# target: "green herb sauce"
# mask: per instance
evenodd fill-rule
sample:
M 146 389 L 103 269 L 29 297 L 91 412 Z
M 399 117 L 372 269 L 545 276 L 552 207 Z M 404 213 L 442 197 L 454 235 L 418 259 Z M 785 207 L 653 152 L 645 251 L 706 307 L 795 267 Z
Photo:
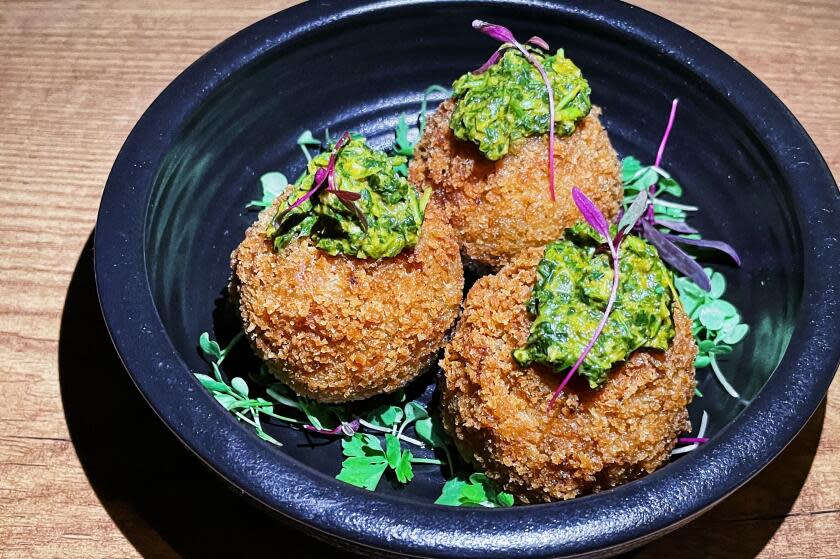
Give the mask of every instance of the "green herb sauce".
M 566 230 L 564 239 L 549 244 L 537 268 L 537 281 L 526 309 L 535 317 L 526 344 L 513 352 L 514 359 L 523 366 L 535 363 L 550 365 L 558 372 L 568 370 L 575 363 L 590 340 L 606 308 L 613 278 L 612 267 L 608 253 L 595 252 L 602 239 L 584 222 Z M 579 369 L 580 373 L 587 377 L 592 388 L 596 388 L 607 379 L 607 374 L 615 362 L 623 361 L 636 349 L 644 347 L 666 350 L 675 333 L 671 312 L 676 297 L 671 276 L 654 247 L 638 237 L 630 235 L 623 240 L 619 254 L 619 284 L 615 304 L 605 327 Z
M 308 236 L 313 239 L 315 246 L 331 255 L 342 254 L 364 259 L 368 258 L 377 259 L 396 256 L 404 249 L 417 244 L 427 204 L 431 194 L 429 190 L 420 195 L 406 179 L 398 174 L 395 168 L 406 163 L 406 157 L 389 155 L 369 147 L 363 137 L 354 137 L 338 153 L 335 168 L 335 183 L 338 190 L 360 193 L 361 198 L 355 202 L 367 221 L 367 231 L 362 226 L 358 217 L 325 187 L 299 206 L 286 214 L 279 224 L 275 223 L 283 211 L 304 195 L 312 188 L 317 170 L 328 165 L 331 152 L 324 152 L 313 158 L 304 174 L 294 185 L 294 189 L 280 206 L 267 231 L 277 250 L 284 248 L 295 238 Z
M 549 130 L 549 102 L 546 87 L 537 69 L 516 49 L 508 49 L 497 63 L 481 74 L 466 73 L 453 83 L 453 93 L 456 103 L 449 125 L 457 138 L 475 143 L 488 159 L 496 161 L 508 153 L 511 143 L 521 138 L 546 134 Z M 579 68 L 559 50 L 553 55 L 547 55 L 540 50 L 531 48 L 532 53 L 542 64 L 552 84 L 554 93 L 556 134 L 569 136 L 575 129 L 576 122 L 587 116 L 591 107 L 589 96 L 591 91 Z

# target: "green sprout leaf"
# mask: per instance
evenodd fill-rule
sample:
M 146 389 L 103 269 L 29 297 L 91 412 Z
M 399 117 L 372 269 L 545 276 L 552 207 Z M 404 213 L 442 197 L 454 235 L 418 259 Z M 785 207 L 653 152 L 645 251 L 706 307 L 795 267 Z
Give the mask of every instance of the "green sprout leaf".
M 726 287 L 726 283 L 725 279 L 723 275 L 717 272 L 713 272 L 710 276 L 711 289 L 708 296 L 714 299 L 718 299 L 724 294 Z
M 245 380 L 240 377 L 236 377 L 231 380 L 231 387 L 238 393 L 247 399 L 249 392 L 248 386 Z
M 747 334 L 749 330 L 748 325 L 744 324 L 738 324 L 730 330 L 725 333 L 722 337 L 722 341 L 727 344 L 734 344 L 738 343 L 744 339 Z
M 289 184 L 285 174 L 278 172 L 270 172 L 261 176 L 260 180 L 262 191 L 262 198 L 259 200 L 252 200 L 246 206 L 246 208 L 256 208 L 263 209 L 271 206 L 276 198 L 286 190 Z
M 385 455 L 389 466 L 395 469 L 399 463 L 400 460 L 401 450 L 399 439 L 395 436 L 391 434 L 385 434 L 386 446 Z
M 235 397 L 229 394 L 219 393 L 215 393 L 214 397 L 226 410 L 230 411 L 233 407 L 238 401 Z
M 485 474 L 475 473 L 466 478 L 454 478 L 447 481 L 442 490 L 442 494 L 435 502 L 436 504 L 452 506 L 511 507 L 514 501 L 512 494 L 504 492 L 497 492 Z
M 420 440 L 436 448 L 447 448 L 447 439 L 442 427 L 437 419 L 427 418 L 416 421 L 415 428 L 416 434 Z
M 721 329 L 726 318 L 726 315 L 722 313 L 719 309 L 708 304 L 703 306 L 699 310 L 698 318 L 702 326 L 711 331 L 716 331 Z
M 399 439 L 390 433 L 385 436 L 386 448 L 383 452 L 380 440 L 376 436 L 358 432 L 342 442 L 343 453 L 346 458 L 342 464 L 342 468 L 336 479 L 374 492 L 384 472 L 389 468 L 393 470 L 397 479 L 401 483 L 407 483 L 413 479 L 412 461 L 414 458 L 409 450 L 401 450 Z
M 393 466 L 397 479 L 401 483 L 408 483 L 413 479 L 414 475 L 412 466 L 413 454 L 408 450 L 403 450 L 401 455 L 395 466 Z
M 390 428 L 401 421 L 403 417 L 403 411 L 400 407 L 392 405 L 385 405 L 373 410 L 368 417 L 369 422 L 380 427 Z
M 699 354 L 695 359 L 694 364 L 695 368 L 702 368 L 706 367 L 710 365 L 710 356 L 707 354 Z
M 203 332 L 200 336 L 199 341 L 199 345 L 206 356 L 211 357 L 215 360 L 220 360 L 222 357 L 222 352 L 219 344 L 215 341 L 210 339 L 208 332 Z
M 416 401 L 410 401 L 404 408 L 405 423 L 409 423 L 428 418 L 429 416 L 427 409 L 420 403 Z
M 297 138 L 297 143 L 303 152 L 307 160 L 307 162 L 311 162 L 312 157 L 307 146 L 321 147 L 321 142 L 315 138 L 310 130 L 306 130 Z
M 387 468 L 387 464 L 383 456 L 363 456 L 359 457 L 351 457 L 344 460 L 342 464 L 342 468 L 336 479 L 355 486 L 366 489 L 370 491 L 375 491 L 382 476 Z
M 394 153 L 408 157 L 413 157 L 415 143 L 408 139 L 409 129 L 407 121 L 404 115 L 400 115 L 395 131 Z
M 228 386 L 222 382 L 220 382 L 207 375 L 198 373 L 194 373 L 194 375 L 200 382 L 204 388 L 208 390 L 213 391 L 225 392 L 228 388 Z

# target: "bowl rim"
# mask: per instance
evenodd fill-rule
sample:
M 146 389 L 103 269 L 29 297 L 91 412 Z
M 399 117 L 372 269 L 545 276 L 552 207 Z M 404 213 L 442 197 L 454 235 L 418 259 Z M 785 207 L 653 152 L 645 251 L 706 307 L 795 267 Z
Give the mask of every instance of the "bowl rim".
M 703 39 L 661 17 L 631 5 L 603 0 L 578 4 L 559 4 L 548 0 L 502 1 L 497 4 L 596 23 L 637 41 L 706 82 L 717 92 L 739 92 L 726 98 L 765 144 L 773 144 L 768 153 L 789 186 L 795 217 L 808 228 L 802 229 L 803 295 L 791 340 L 779 365 L 752 403 L 718 436 L 689 456 L 651 475 L 603 493 L 564 502 L 506 509 L 456 508 L 412 502 L 401 516 L 393 517 L 394 505 L 409 501 L 366 491 L 334 480 L 264 443 L 221 409 L 192 376 L 170 341 L 154 304 L 145 263 L 145 231 L 147 207 L 158 162 L 176 137 L 180 125 L 229 75 L 264 54 L 313 31 L 380 11 L 433 4 L 476 9 L 469 0 L 356 0 L 334 3 L 319 0 L 297 5 L 263 19 L 228 38 L 188 67 L 160 94 L 135 125 L 116 158 L 102 196 L 95 232 L 94 253 L 97 290 L 108 331 L 125 367 L 148 403 L 182 442 L 225 479 L 267 507 L 304 528 L 357 547 L 422 556 L 471 556 L 480 551 L 483 557 L 568 556 L 627 549 L 688 522 L 743 485 L 785 448 L 816 410 L 833 379 L 840 357 L 840 252 L 836 235 L 840 228 L 840 195 L 829 168 L 801 124 L 766 86 L 738 62 Z

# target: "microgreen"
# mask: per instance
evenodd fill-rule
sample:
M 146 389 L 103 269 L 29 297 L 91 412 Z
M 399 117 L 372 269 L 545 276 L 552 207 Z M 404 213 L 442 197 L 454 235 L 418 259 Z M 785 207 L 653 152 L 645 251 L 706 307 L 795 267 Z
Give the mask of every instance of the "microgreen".
M 286 190 L 289 184 L 285 174 L 278 172 L 269 172 L 264 174 L 260 177 L 260 181 L 262 192 L 262 198 L 259 200 L 252 200 L 246 206 L 246 208 L 254 208 L 263 209 L 271 206 L 276 198 Z
M 427 417 L 418 420 L 415 424 L 415 432 L 420 440 L 434 448 L 440 450 L 445 454 L 449 467 L 450 475 L 455 475 L 455 468 L 453 458 L 450 450 L 451 444 L 438 418 L 436 417 Z
M 224 349 L 218 343 L 210 338 L 208 332 L 203 332 L 199 339 L 199 346 L 211 365 L 215 377 L 199 373 L 193 373 L 196 378 L 211 394 L 218 403 L 240 420 L 254 427 L 257 436 L 266 441 L 278 446 L 283 445 L 263 430 L 260 418 L 260 414 L 291 423 L 302 423 L 301 421 L 274 413 L 274 405 L 269 401 L 260 397 L 250 397 L 250 391 L 247 383 L 242 377 L 235 377 L 229 381 L 223 376 L 220 367 L 225 358 L 236 344 L 243 336 L 242 332 L 236 335 Z
M 625 214 L 631 211 L 626 205 L 637 198 L 642 191 L 648 190 L 649 205 L 647 214 L 635 228 L 658 249 L 660 256 L 680 274 L 675 283 L 686 311 L 693 322 L 693 332 L 699 352 L 695 362 L 695 368 L 710 367 L 721 386 L 733 397 L 740 397 L 722 373 L 718 360 L 720 356 L 731 353 L 733 344 L 742 341 L 750 328 L 741 322 L 740 315 L 732 304 L 722 299 L 726 285 L 724 277 L 708 268 L 703 268 L 677 245 L 684 245 L 719 251 L 729 256 L 738 266 L 742 263 L 733 246 L 721 241 L 703 239 L 697 230 L 685 222 L 690 213 L 698 211 L 697 207 L 662 199 L 661 195 L 666 194 L 679 198 L 683 193 L 683 188 L 661 165 L 666 143 L 674 123 L 677 105 L 674 99 L 668 122 L 653 165 L 644 167 L 636 157 L 628 156 L 621 161 L 621 172 L 624 191 Z M 696 390 L 698 397 L 703 394 Z
M 355 203 L 362 196 L 356 192 L 339 190 L 336 185 L 335 178 L 335 166 L 340 153 L 350 140 L 351 136 L 349 132 L 345 132 L 333 146 L 327 166 L 319 168 L 315 175 L 312 188 L 275 216 L 274 221 L 276 228 L 282 222 L 286 215 L 309 199 L 326 184 L 326 191 L 334 194 L 358 219 L 359 224 L 363 230 L 367 231 L 368 227 L 367 219 Z M 308 142 L 312 136 L 310 131 L 308 137 L 304 137 L 306 133 L 299 138 L 298 143 L 304 146 L 304 151 L 309 158 L 309 153 L 303 142 Z M 312 139 L 320 145 L 319 141 Z
M 619 283 L 619 252 L 621 237 L 617 236 L 617 240 L 613 239 L 606 219 L 594 203 L 577 187 L 572 188 L 572 199 L 587 222 L 603 239 L 609 250 L 613 267 L 613 276 L 610 293 L 603 315 L 589 341 L 574 364 L 554 392 L 548 405 L 549 412 L 565 387 L 591 350 L 605 327 L 615 302 Z M 635 224 L 635 220 L 631 223 L 626 220 L 619 225 L 619 235 L 623 229 L 631 230 Z M 631 207 L 632 211 L 627 212 L 631 220 L 633 214 L 638 214 L 640 210 L 639 203 L 635 202 Z M 638 198 L 643 199 L 644 194 L 640 194 Z
M 475 473 L 466 478 L 456 477 L 447 481 L 443 488 L 441 496 L 436 500 L 435 504 L 451 506 L 480 506 L 493 508 L 498 507 L 508 507 L 513 506 L 514 502 L 513 496 L 509 493 L 496 491 L 485 474 L 481 473 Z
M 551 200 L 555 202 L 555 182 L 554 178 L 555 172 L 554 160 L 555 138 L 555 114 L 554 93 L 551 81 L 548 76 L 544 67 L 528 48 L 517 40 L 509 29 L 503 26 L 474 19 L 472 23 L 473 28 L 503 43 L 494 53 L 486 63 L 472 73 L 479 74 L 484 72 L 491 66 L 497 63 L 501 56 L 503 50 L 510 48 L 516 48 L 534 67 L 539 73 L 546 87 L 548 96 L 549 112 L 548 157 L 548 171 L 549 191 Z M 526 42 L 548 51 L 548 44 L 542 39 L 536 36 Z
M 700 426 L 696 437 L 677 438 L 679 443 L 691 443 L 685 446 L 674 448 L 671 452 L 671 456 L 677 455 L 695 450 L 701 444 L 709 441 L 705 436 L 708 424 L 708 414 L 704 409 L 702 416 Z
M 322 145 L 320 141 L 315 138 L 310 130 L 306 130 L 297 138 L 297 143 L 304 154 L 308 162 L 311 162 L 312 156 L 309 150 L 308 146 L 312 146 L 318 148 Z M 329 134 L 327 131 L 326 137 L 328 140 Z
M 701 288 L 708 291 L 710 286 L 701 266 L 677 245 L 686 245 L 715 250 L 725 253 L 738 265 L 742 264 L 738 254 L 729 244 L 721 241 L 705 240 L 697 237 L 697 230 L 684 223 L 688 213 L 698 211 L 697 207 L 681 204 L 660 198 L 660 194 L 669 194 L 676 197 L 682 196 L 683 189 L 661 165 L 667 142 L 673 128 L 678 104 L 678 100 L 674 98 L 666 127 L 658 148 L 654 164 L 650 166 L 642 166 L 638 159 L 628 156 L 622 160 L 622 178 L 625 196 L 625 204 L 636 199 L 642 191 L 647 190 L 649 200 L 646 214 L 636 227 L 637 231 L 657 248 L 662 259 L 681 274 L 689 278 Z
M 415 400 L 406 402 L 405 395 L 400 391 L 391 402 L 366 411 L 354 411 L 350 405 L 322 404 L 298 395 L 286 385 L 277 381 L 264 364 L 259 371 L 250 375 L 251 379 L 271 400 L 255 396 L 243 377 L 235 377 L 227 382 L 220 365 L 245 333 L 239 332 L 224 349 L 205 332 L 199 337 L 199 346 L 212 367 L 214 376 L 198 373 L 193 374 L 221 405 L 240 420 L 252 426 L 259 438 L 278 446 L 283 445 L 264 430 L 260 417 L 264 416 L 301 427 L 306 431 L 317 435 L 342 437 L 343 462 L 337 479 L 372 491 L 376 489 L 383 475 L 390 471 L 398 483 L 408 483 L 414 478 L 414 466 L 419 464 L 443 466 L 444 462 L 435 458 L 418 456 L 403 447 L 403 443 L 423 449 L 427 445 L 444 453 L 450 474 L 454 476 L 455 468 L 448 439 L 437 417 L 431 417 L 425 405 Z M 506 493 L 497 493 L 483 474 L 474 474 L 468 478 L 447 481 L 439 503 L 454 505 L 511 506 L 514 498 Z M 292 409 L 305 420 L 274 413 L 277 405 Z M 405 431 L 413 424 L 418 440 L 407 435 Z
M 425 129 L 428 111 L 428 101 L 430 96 L 434 93 L 439 93 L 445 96 L 451 95 L 449 90 L 439 85 L 431 85 L 423 92 L 419 115 L 417 120 L 418 124 L 417 133 L 411 140 L 411 130 L 405 115 L 400 114 L 395 131 L 395 139 L 393 147 L 394 153 L 404 156 L 410 160 L 414 155 L 414 150 Z M 404 176 L 408 176 L 408 169 L 406 163 L 397 167 L 397 171 Z
M 384 432 L 385 446 L 384 450 L 379 438 L 371 434 L 358 432 L 342 442 L 343 453 L 345 457 L 340 473 L 335 477 L 340 480 L 373 491 L 384 473 L 389 468 L 393 471 L 397 482 L 408 483 L 414 476 L 412 464 L 443 464 L 439 459 L 415 457 L 411 451 L 402 448 L 401 442 L 409 442 L 423 447 L 422 443 L 403 434 L 406 427 L 412 423 L 429 418 L 425 407 L 417 401 L 410 401 L 403 407 L 392 405 L 384 405 L 371 411 L 366 419 L 357 419 L 358 425 Z
M 704 274 L 709 278 L 710 290 L 704 291 L 688 278 L 680 277 L 674 281 L 686 312 L 693 322 L 693 333 L 698 345 L 698 354 L 695 360 L 695 367 L 700 368 L 710 366 L 719 383 L 734 398 L 741 397 L 725 377 L 719 366 L 718 357 L 731 353 L 733 349 L 733 345 L 742 341 L 749 331 L 748 325 L 742 323 L 740 314 L 735 306 L 722 298 L 726 288 L 726 283 L 723 275 L 706 267 Z

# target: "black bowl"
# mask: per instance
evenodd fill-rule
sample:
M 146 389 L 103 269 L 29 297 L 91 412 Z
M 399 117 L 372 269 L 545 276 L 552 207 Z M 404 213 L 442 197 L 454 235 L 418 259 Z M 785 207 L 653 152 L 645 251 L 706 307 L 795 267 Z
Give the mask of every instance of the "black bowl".
M 164 91 L 139 121 L 116 160 L 102 199 L 95 239 L 96 276 L 101 304 L 112 338 L 130 374 L 152 407 L 186 445 L 235 486 L 299 526 L 343 544 L 370 551 L 429 556 L 537 557 L 610 554 L 635 546 L 691 520 L 738 488 L 774 458 L 805 424 L 825 394 L 840 358 L 837 337 L 840 311 L 837 239 L 840 205 L 836 186 L 819 152 L 795 118 L 763 84 L 724 53 L 685 30 L 643 10 L 613 2 L 589 2 L 582 6 L 539 2 L 324 2 L 302 4 L 266 19 L 233 36 L 193 64 Z M 652 159 L 672 97 L 680 97 L 680 112 L 664 163 L 684 183 L 686 201 L 704 208 L 696 223 L 710 237 L 731 240 L 745 261 L 739 270 L 720 265 L 729 280 L 729 294 L 753 329 L 726 366 L 742 399 L 728 398 L 711 379 L 701 383 L 706 397 L 693 403 L 692 414 L 709 409 L 711 442 L 648 477 L 612 490 L 567 502 L 499 510 L 450 508 L 431 504 L 443 480 L 439 471 L 426 471 L 405 489 L 386 487 L 373 494 L 334 480 L 340 461 L 338 444 L 313 445 L 298 431 L 277 426 L 271 432 L 286 444 L 281 450 L 266 444 L 222 409 L 189 373 L 206 368 L 195 346 L 200 331 L 209 330 L 224 338 L 230 325 L 216 307 L 229 275 L 228 257 L 255 216 L 243 207 L 258 194 L 257 176 L 277 168 L 295 177 L 305 163 L 294 142 L 303 129 L 363 132 L 376 146 L 388 147 L 399 114 L 416 114 L 421 92 L 430 83 L 448 84 L 462 72 L 479 66 L 497 45 L 469 28 L 473 17 L 506 24 L 523 37 L 537 34 L 565 49 L 588 77 L 616 150 Z

